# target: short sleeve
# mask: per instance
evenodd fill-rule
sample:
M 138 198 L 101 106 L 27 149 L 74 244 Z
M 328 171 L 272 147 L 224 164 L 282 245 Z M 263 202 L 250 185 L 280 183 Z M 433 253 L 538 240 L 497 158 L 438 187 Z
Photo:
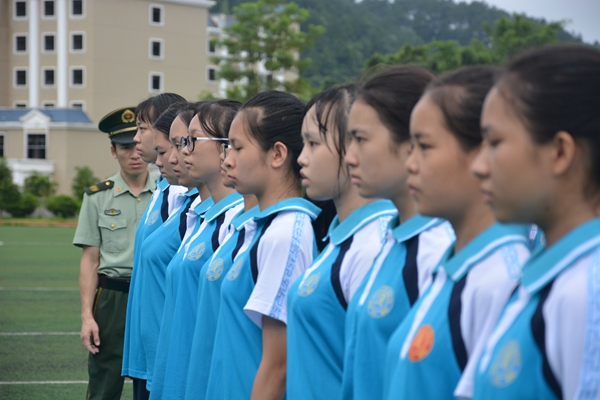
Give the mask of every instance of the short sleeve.
M 80 247 L 87 246 L 100 247 L 101 243 L 101 235 L 98 226 L 98 208 L 95 199 L 91 198 L 88 194 L 84 194 L 82 205 L 80 210 L 78 222 L 73 242 L 74 245 Z M 102 195 L 100 194 L 95 194 L 95 196 Z
M 265 315 L 283 322 L 287 324 L 287 294 L 291 285 L 307 268 L 312 263 L 314 248 L 314 235 L 309 215 L 299 212 L 284 212 L 277 216 L 273 221 L 258 243 L 257 261 L 258 273 L 256 284 L 244 309 L 249 318 L 260 327 L 262 327 L 262 316 Z

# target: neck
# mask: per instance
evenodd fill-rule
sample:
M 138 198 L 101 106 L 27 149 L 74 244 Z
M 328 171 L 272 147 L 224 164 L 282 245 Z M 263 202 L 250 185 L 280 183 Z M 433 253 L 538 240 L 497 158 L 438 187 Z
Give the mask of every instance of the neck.
M 348 184 L 344 191 L 338 197 L 333 199 L 336 209 L 338 220 L 341 222 L 347 218 L 353 211 L 365 205 L 376 201 L 376 199 L 366 199 L 360 196 L 358 189 L 355 185 L 348 183 Z
M 535 221 L 545 234 L 547 245 L 549 247 L 558 241 L 576 227 L 594 218 L 598 217 L 600 210 L 582 197 L 573 192 L 562 196 L 555 196 L 552 204 L 548 205 L 548 210 L 539 221 Z
M 465 213 L 454 218 L 447 218 L 454 230 L 456 237 L 454 252 L 456 254 L 477 236 L 496 222 L 495 218 L 491 209 L 482 201 L 478 200 L 466 209 Z
M 418 214 L 418 208 L 417 204 L 407 191 L 404 191 L 399 193 L 393 198 L 391 200 L 397 209 L 398 211 L 399 222 L 402 223 L 408 220 Z
M 209 182 L 205 182 L 206 187 L 207 187 L 211 197 L 212 197 L 215 204 L 230 194 L 234 193 L 235 190 L 227 187 L 222 184 L 222 179 L 219 174 L 216 179 L 214 179 Z
M 197 182 L 196 183 L 196 184 L 191 186 L 190 189 L 194 187 L 196 187 L 198 191 L 199 195 L 202 200 L 203 201 L 210 197 L 211 197 L 211 195 L 207 187 L 203 183 Z
M 283 181 L 277 181 L 266 185 L 264 190 L 260 193 L 255 194 L 261 211 L 282 200 L 289 198 L 300 196 L 299 184 Z
M 125 182 L 128 186 L 131 192 L 135 195 L 139 195 L 146 185 L 147 180 L 149 176 L 149 174 L 147 170 L 140 174 L 132 175 L 126 174 L 121 170 L 120 172 L 121 176 Z
M 248 211 L 258 205 L 258 201 L 255 195 L 246 195 L 244 197 L 243 195 L 244 201 L 244 211 Z

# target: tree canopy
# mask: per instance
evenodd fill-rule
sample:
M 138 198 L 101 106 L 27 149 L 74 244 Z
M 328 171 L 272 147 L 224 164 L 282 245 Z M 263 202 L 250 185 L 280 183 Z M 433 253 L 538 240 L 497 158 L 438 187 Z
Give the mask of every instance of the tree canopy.
M 214 41 L 216 45 L 226 49 L 227 54 L 211 58 L 220 65 L 218 77 L 233 83 L 227 91 L 227 97 L 239 99 L 243 101 L 262 91 L 281 88 L 300 95 L 308 89 L 308 84 L 298 77 L 311 63 L 310 58 L 299 58 L 300 52 L 312 44 L 323 32 L 323 27 L 311 25 L 303 32 L 298 28 L 308 20 L 308 12 L 294 3 L 286 3 L 282 0 L 259 0 L 255 2 L 242 4 L 233 8 L 236 21 L 231 26 L 224 29 L 225 35 L 219 40 Z M 286 73 L 298 74 L 297 79 L 284 79 Z

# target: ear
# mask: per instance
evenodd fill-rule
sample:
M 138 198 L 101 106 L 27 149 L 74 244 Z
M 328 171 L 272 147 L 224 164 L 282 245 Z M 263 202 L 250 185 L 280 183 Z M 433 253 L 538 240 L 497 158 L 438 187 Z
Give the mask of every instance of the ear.
M 117 145 L 113 146 L 112 143 L 110 146 L 111 154 L 115 160 L 116 158 L 117 160 L 117 155 L 115 147 Z
M 551 155 L 552 171 L 555 176 L 562 175 L 570 169 L 575 160 L 577 152 L 577 146 L 575 140 L 568 132 L 563 131 L 559 131 L 554 137 L 551 144 Z
M 287 160 L 288 156 L 288 149 L 286 145 L 281 142 L 276 142 L 270 150 L 271 154 L 271 167 L 275 169 L 282 168 L 285 164 Z

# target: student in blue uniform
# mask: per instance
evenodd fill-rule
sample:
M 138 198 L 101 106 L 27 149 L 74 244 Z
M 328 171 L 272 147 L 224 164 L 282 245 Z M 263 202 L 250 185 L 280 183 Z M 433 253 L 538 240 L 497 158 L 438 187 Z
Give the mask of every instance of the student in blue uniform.
M 329 89 L 316 96 L 308 103 L 302 127 L 304 146 L 298 161 L 301 167 L 302 184 L 310 198 L 318 201 L 333 200 L 337 214 L 330 226 L 328 234 L 329 243 L 310 267 L 292 284 L 288 297 L 287 345 L 288 349 L 287 372 L 287 399 L 319 398 L 334 399 L 340 398 L 344 347 L 344 330 L 347 305 L 370 267 L 381 247 L 389 220 L 397 214 L 392 202 L 367 200 L 359 195 L 357 187 L 351 183 L 347 167 L 344 162 L 347 133 L 348 115 L 357 90 L 354 84 Z
M 547 247 L 535 253 L 524 267 L 519 286 L 512 296 L 485 347 L 476 370 L 473 399 L 600 399 L 600 208 L 600 53 L 598 49 L 580 46 L 558 46 L 534 50 L 523 54 L 511 62 L 486 99 L 482 117 L 484 149 L 472 168 L 481 181 L 482 190 L 500 221 L 537 224 L 546 234 Z
M 484 201 L 479 189 L 479 183 L 469 169 L 480 148 L 481 138 L 479 131 L 481 109 L 486 95 L 493 83 L 494 76 L 498 71 L 496 67 L 478 66 L 460 69 L 442 76 L 431 84 L 412 112 L 410 123 L 410 133 L 414 146 L 407 162 L 409 173 L 408 185 L 421 214 L 443 218 L 450 222 L 456 234 L 456 242 L 446 251 L 434 272 L 433 282 L 414 305 L 408 315 L 392 336 L 388 346 L 384 389 L 386 399 L 454 399 L 453 393 L 465 368 L 476 361 L 481 346 L 516 284 L 522 265 L 529 256 L 528 241 L 529 226 L 505 226 L 496 222 L 492 211 Z
M 441 220 L 417 215 L 416 206 L 408 191 L 406 180 L 408 176 L 405 165 L 410 149 L 408 123 L 411 111 L 433 76 L 424 69 L 413 67 L 394 67 L 377 74 L 363 85 L 351 109 L 348 126 L 350 141 L 345 159 L 348 165 L 352 182 L 363 197 L 391 199 L 398 212 L 384 231 L 384 244 L 381 252 L 374 261 L 369 262 L 370 269 L 349 305 L 346 320 L 345 345 L 342 390 L 342 399 L 376 399 L 382 396 L 383 370 L 388 339 L 431 279 L 431 271 L 453 238 L 451 228 Z
M 180 263 L 171 264 L 171 283 L 174 287 L 174 307 L 170 310 L 164 309 L 158 348 L 151 389 L 151 399 L 184 399 L 193 333 L 196 319 L 200 269 L 224 241 L 231 220 L 243 207 L 241 196 L 234 190 L 223 185 L 220 165 L 221 143 L 226 142 L 230 125 L 241 103 L 231 100 L 218 100 L 201 104 L 188 127 L 189 135 L 181 141 L 184 164 L 191 178 L 204 184 L 207 188 L 214 203 L 205 213 L 201 224 L 184 245 Z M 168 336 L 163 336 L 162 331 L 165 327 L 165 321 L 169 328 Z M 169 318 L 164 318 L 168 312 L 172 313 Z M 174 279 L 177 274 L 178 282 Z
M 173 199 L 183 192 L 184 188 L 171 187 L 171 182 L 158 178 L 157 187 L 136 232 L 134 247 L 134 267 L 130 284 L 123 352 L 122 375 L 131 377 L 133 381 L 134 395 L 134 400 L 143 400 L 148 398 L 148 394 L 145 388 L 146 372 L 146 366 L 143 354 L 143 350 L 137 337 L 131 337 L 131 326 L 139 327 L 139 313 L 137 309 L 139 302 L 139 290 L 140 274 L 143 274 L 144 267 L 140 264 L 141 250 L 141 245 L 146 238 L 165 221 L 173 210 Z M 185 98 L 173 93 L 163 93 L 143 101 L 136 107 L 136 118 L 137 130 L 133 140 L 136 142 L 136 151 L 145 162 L 156 163 L 158 154 L 154 142 L 155 131 L 152 126 L 159 116 L 172 104 L 179 102 L 185 102 Z M 159 168 L 161 175 L 171 173 L 171 169 L 167 167 Z M 173 185 L 177 185 L 177 181 L 173 181 Z
M 226 171 L 237 191 L 245 195 L 254 194 L 257 198 L 261 213 L 246 225 L 244 243 L 221 287 L 221 299 L 211 367 L 206 395 L 206 399 L 282 399 L 285 393 L 286 367 L 286 331 L 287 315 L 286 298 L 290 285 L 310 264 L 314 258 L 315 244 L 311 220 L 316 218 L 320 210 L 309 202 L 300 197 L 300 168 L 296 161 L 302 149 L 301 129 L 304 113 L 303 103 L 291 94 L 275 91 L 268 91 L 256 95 L 242 106 L 231 126 L 229 137 L 232 148 L 225 160 Z
M 190 357 L 185 394 L 185 398 L 191 400 L 197 400 L 205 398 L 212 357 L 218 315 L 220 307 L 220 292 L 221 286 L 233 264 L 235 258 L 244 242 L 246 224 L 252 220 L 259 212 L 257 198 L 253 195 L 246 195 L 244 199 L 244 209 L 233 217 L 225 240 L 201 269 L 199 283 L 198 312 L 196 318 L 193 341 L 190 351 Z M 221 156 L 221 173 L 224 185 L 233 188 L 231 180 L 227 176 L 224 162 L 229 144 L 224 144 Z

